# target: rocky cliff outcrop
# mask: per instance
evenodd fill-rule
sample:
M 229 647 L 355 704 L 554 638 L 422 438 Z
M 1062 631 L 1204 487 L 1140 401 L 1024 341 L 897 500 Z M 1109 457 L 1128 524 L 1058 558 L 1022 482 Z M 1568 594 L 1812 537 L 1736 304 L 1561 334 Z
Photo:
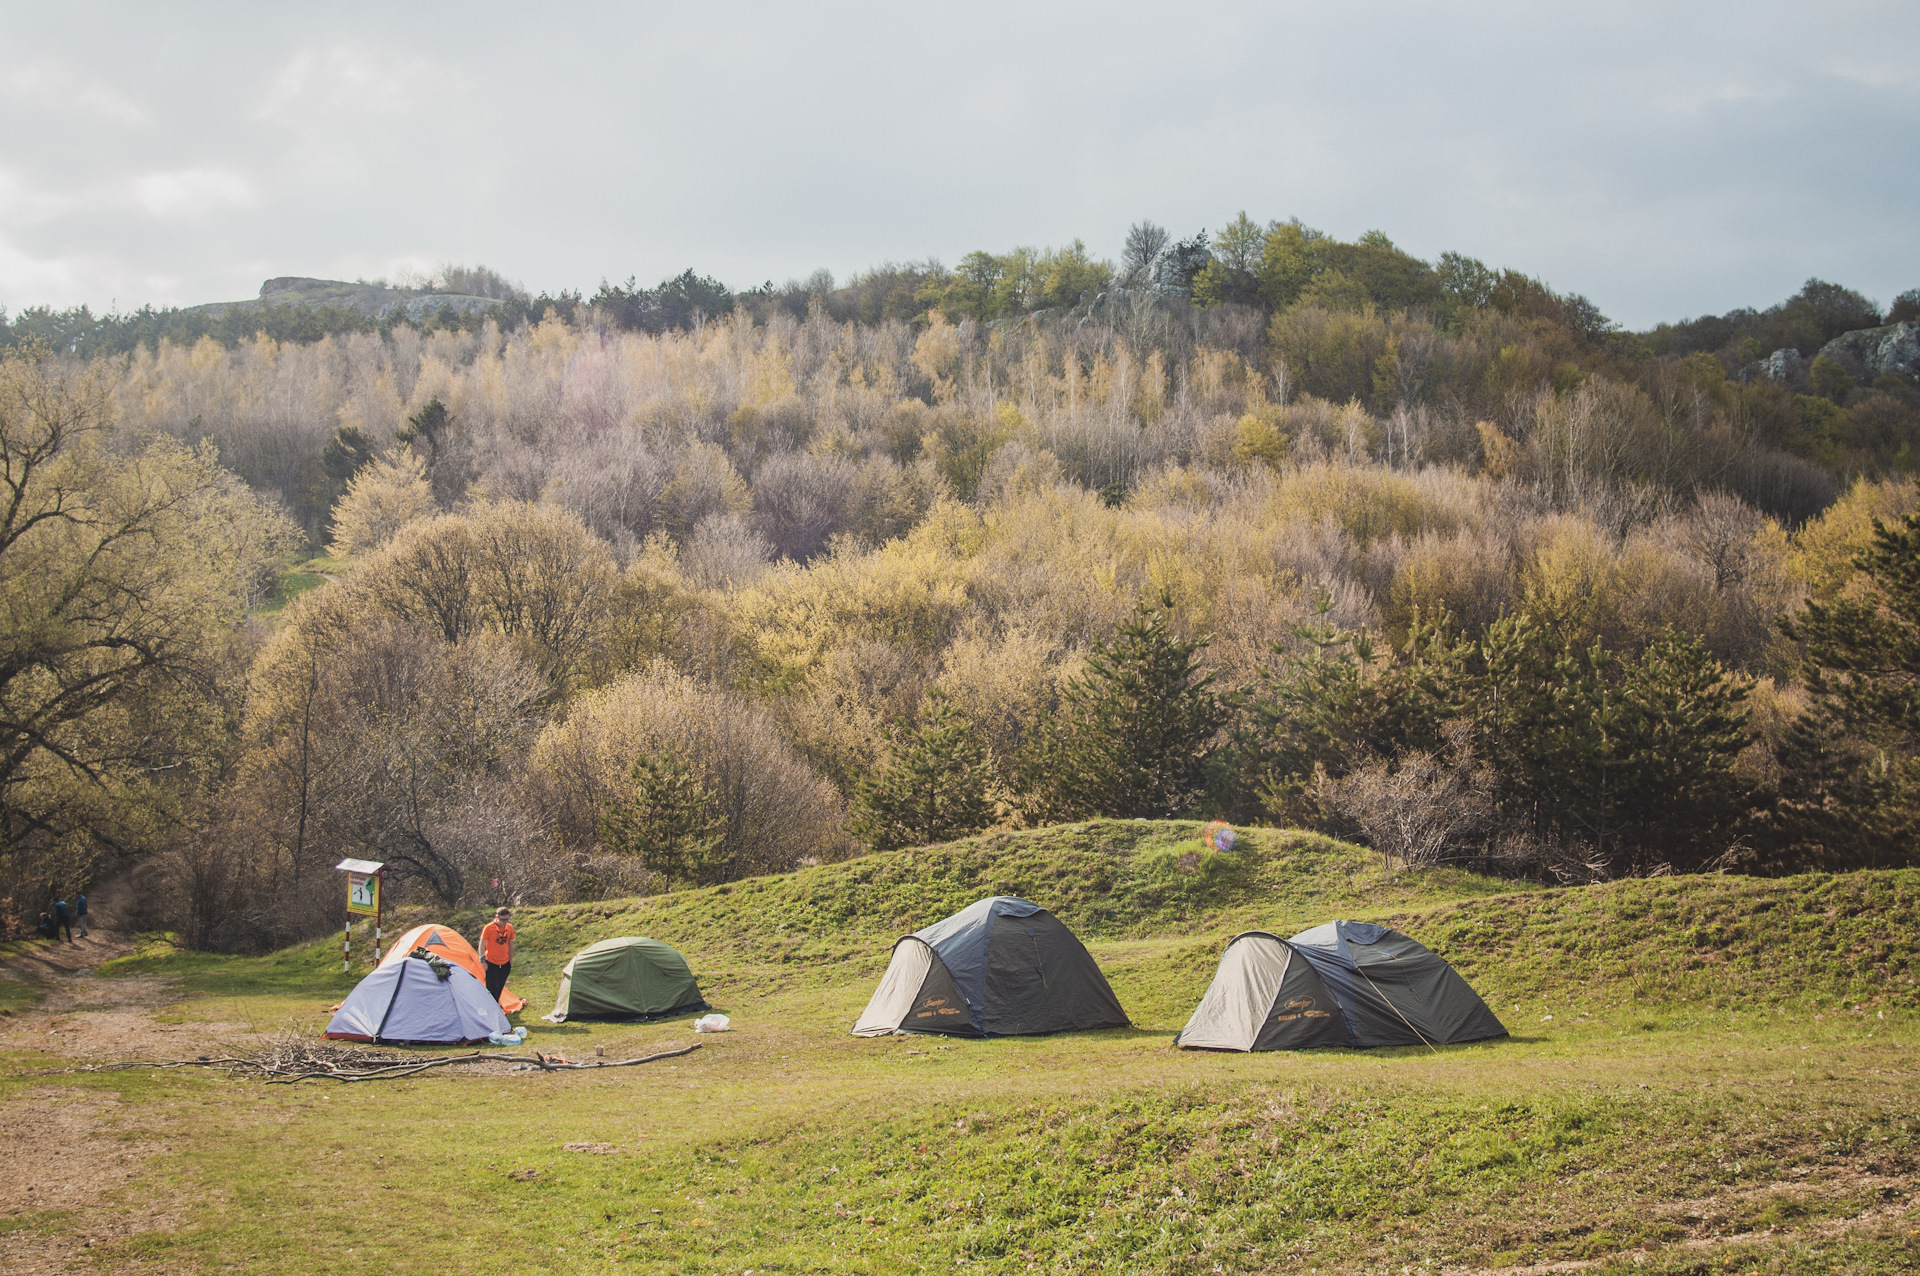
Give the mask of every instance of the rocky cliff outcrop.
M 1875 328 L 1857 330 L 1845 333 L 1824 345 L 1818 354 L 1842 365 L 1859 380 L 1869 382 L 1877 375 L 1892 374 L 1910 378 L 1920 378 L 1920 323 L 1909 321 Z
M 418 323 L 446 309 L 460 316 L 484 312 L 502 304 L 495 298 L 395 287 L 378 283 L 352 282 L 300 277 L 278 277 L 264 281 L 256 299 L 191 307 L 193 311 L 216 313 L 257 311 L 273 306 L 331 307 L 352 310 L 376 319 L 399 318 Z
M 1798 379 L 1805 366 L 1798 349 L 1786 348 L 1777 350 L 1758 363 L 1759 374 L 1772 382 L 1791 383 Z

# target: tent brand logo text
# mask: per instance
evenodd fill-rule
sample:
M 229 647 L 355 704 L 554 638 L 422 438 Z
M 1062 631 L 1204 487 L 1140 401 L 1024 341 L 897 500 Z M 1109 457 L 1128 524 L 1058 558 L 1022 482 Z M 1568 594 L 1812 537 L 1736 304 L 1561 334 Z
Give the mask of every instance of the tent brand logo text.
M 1322 1019 L 1331 1017 L 1331 1012 L 1316 1009 L 1316 999 L 1309 997 L 1290 1000 L 1281 1008 L 1281 1012 L 1275 1016 L 1274 1022 L 1288 1022 L 1303 1018 Z
M 947 998 L 932 998 L 922 1004 L 929 1008 L 917 1011 L 914 1017 L 920 1019 L 931 1018 L 937 1015 L 942 1016 L 960 1015 L 962 1011 L 958 1008 L 947 1005 Z

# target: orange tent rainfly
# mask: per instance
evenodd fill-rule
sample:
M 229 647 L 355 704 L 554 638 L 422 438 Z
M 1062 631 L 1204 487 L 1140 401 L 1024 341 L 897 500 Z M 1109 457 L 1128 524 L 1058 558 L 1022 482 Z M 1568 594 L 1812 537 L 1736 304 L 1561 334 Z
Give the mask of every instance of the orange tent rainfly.
M 438 924 L 427 924 L 412 929 L 401 936 L 381 961 L 381 968 L 403 959 L 416 948 L 423 947 L 431 953 L 459 966 L 484 982 L 485 974 L 480 956 L 467 940 L 456 931 Z M 498 1000 L 502 1010 L 510 1015 L 525 1007 L 523 999 L 504 986 Z

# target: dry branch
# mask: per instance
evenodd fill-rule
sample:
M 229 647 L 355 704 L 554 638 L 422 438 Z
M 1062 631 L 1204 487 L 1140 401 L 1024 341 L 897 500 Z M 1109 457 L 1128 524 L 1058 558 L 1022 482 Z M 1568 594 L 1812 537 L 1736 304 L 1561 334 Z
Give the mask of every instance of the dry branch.
M 230 1076 L 260 1079 L 269 1084 L 289 1084 L 307 1080 L 368 1081 L 401 1078 L 456 1065 L 506 1064 L 516 1071 L 556 1072 L 634 1066 L 687 1055 L 701 1048 L 701 1043 L 632 1059 L 573 1062 L 557 1055 L 484 1052 L 428 1057 L 397 1055 L 352 1045 L 288 1038 L 247 1054 L 166 1061 L 124 1060 L 90 1066 L 87 1071 L 106 1071 L 133 1068 L 169 1069 L 191 1067 L 217 1068 Z

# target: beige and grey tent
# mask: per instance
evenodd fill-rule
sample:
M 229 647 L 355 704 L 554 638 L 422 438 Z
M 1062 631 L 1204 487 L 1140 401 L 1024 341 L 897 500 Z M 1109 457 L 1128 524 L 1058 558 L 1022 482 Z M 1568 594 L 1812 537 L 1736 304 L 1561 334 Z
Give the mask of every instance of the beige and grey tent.
M 1037 1034 L 1128 1026 L 1129 1021 L 1101 971 L 1080 941 L 1054 915 L 1027 901 L 1011 897 L 990 897 L 896 942 L 888 968 L 852 1033 L 872 1037 L 897 1033 L 930 1033 L 976 1037 Z
M 1241 1051 L 1262 1051 L 1350 1045 L 1350 1039 L 1342 1012 L 1312 963 L 1286 941 L 1269 933 L 1255 931 L 1239 934 L 1228 944 L 1207 993 L 1175 1041 L 1184 1048 Z
M 1481 998 L 1443 957 L 1401 932 L 1378 924 L 1338 920 L 1298 933 L 1287 942 L 1312 964 L 1343 1012 L 1351 1043 L 1359 1047 L 1453 1044 L 1507 1036 L 1507 1031 Z
M 1288 940 L 1263 932 L 1247 932 L 1233 938 L 1198 1009 L 1176 1040 L 1182 1047 L 1247 1051 L 1339 1046 L 1370 1047 L 1461 1043 L 1503 1036 L 1507 1031 L 1467 982 L 1439 955 L 1398 931 L 1380 925 L 1340 920 L 1304 931 Z

